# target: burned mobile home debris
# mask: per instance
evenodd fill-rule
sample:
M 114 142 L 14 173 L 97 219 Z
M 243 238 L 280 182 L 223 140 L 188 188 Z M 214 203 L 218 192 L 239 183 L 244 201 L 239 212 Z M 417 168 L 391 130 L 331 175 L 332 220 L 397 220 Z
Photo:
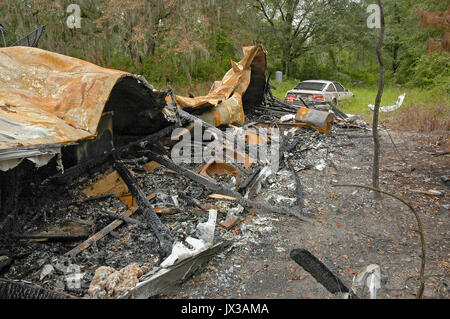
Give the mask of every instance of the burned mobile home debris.
M 313 144 L 300 145 L 300 136 L 313 136 L 330 133 L 334 123 L 346 128 L 360 128 L 363 123 L 348 117 L 332 105 L 333 112 L 316 110 L 307 106 L 299 108 L 276 99 L 272 94 L 266 71 L 267 65 L 265 49 L 259 45 L 244 47 L 242 61 L 232 63 L 232 67 L 222 80 L 215 82 L 207 96 L 189 97 L 178 96 L 170 87 L 164 91 L 158 91 L 142 77 L 121 71 L 103 68 L 81 60 L 35 48 L 21 47 L 0 48 L 0 230 L 2 239 L 0 271 L 12 279 L 32 278 L 36 282 L 45 282 L 46 289 L 57 290 L 56 297 L 121 298 L 148 298 L 168 293 L 173 286 L 186 280 L 212 257 L 233 244 L 224 234 L 241 222 L 248 211 L 273 213 L 308 222 L 312 216 L 304 210 L 302 184 L 288 156 L 298 146 L 316 148 Z M 169 157 L 176 142 L 172 139 L 175 129 L 184 128 L 182 135 L 195 129 L 194 122 L 218 137 L 228 161 L 214 155 L 201 164 L 180 164 Z M 277 155 L 279 167 L 292 171 L 296 177 L 295 203 L 291 205 L 280 197 L 271 202 L 254 199 L 274 172 L 269 162 L 251 154 L 249 145 L 278 143 Z M 23 290 L 23 294 L 48 296 L 51 292 L 22 283 L 1 281 L 0 295 L 8 297 L 6 291 Z M 239 149 L 225 137 L 240 135 L 245 137 L 246 148 Z M 270 129 L 275 127 L 282 132 L 276 137 L 267 135 L 260 128 Z M 194 151 L 210 147 L 203 141 L 193 141 Z M 314 166 L 323 164 L 324 159 L 319 159 Z

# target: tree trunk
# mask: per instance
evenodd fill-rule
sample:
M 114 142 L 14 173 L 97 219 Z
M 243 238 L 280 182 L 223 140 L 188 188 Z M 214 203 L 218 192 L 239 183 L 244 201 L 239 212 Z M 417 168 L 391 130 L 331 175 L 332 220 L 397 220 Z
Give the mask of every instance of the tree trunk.
M 378 60 L 380 67 L 380 75 L 378 93 L 376 97 L 374 113 L 373 120 L 373 129 L 374 149 L 373 170 L 372 175 L 373 183 L 373 187 L 379 189 L 379 181 L 380 159 L 380 144 L 378 131 L 379 111 L 382 96 L 384 88 L 384 79 L 385 67 L 384 60 L 382 54 L 382 48 L 384 37 L 385 25 L 382 1 L 378 0 L 378 4 L 380 8 L 380 15 L 381 23 L 380 36 L 377 48 L 377 54 Z M 376 192 L 376 197 L 381 197 L 380 193 Z

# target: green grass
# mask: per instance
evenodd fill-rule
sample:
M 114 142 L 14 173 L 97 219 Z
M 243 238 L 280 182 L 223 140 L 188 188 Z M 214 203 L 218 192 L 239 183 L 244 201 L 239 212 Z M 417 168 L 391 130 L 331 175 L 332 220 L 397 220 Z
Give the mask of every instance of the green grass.
M 381 106 L 395 105 L 399 95 L 407 93 L 401 109 L 391 113 L 380 113 L 380 118 L 382 121 L 386 119 L 389 120 L 401 114 L 409 111 L 414 113 L 418 109 L 424 112 L 434 112 L 438 118 L 443 121 L 449 121 L 450 105 L 450 95 L 448 89 L 444 86 L 432 89 L 425 89 L 405 87 L 400 88 L 396 87 L 386 86 L 383 93 Z M 377 86 L 360 88 L 346 86 L 346 88 L 353 92 L 355 96 L 346 100 L 340 101 L 338 107 L 344 112 L 348 114 L 358 114 L 362 116 L 366 122 L 372 123 L 373 116 L 373 112 L 368 109 L 368 104 L 374 104 L 378 90 Z M 289 79 L 280 83 L 272 81 L 272 85 L 276 87 L 273 91 L 274 95 L 280 99 L 284 99 L 286 92 L 296 86 L 300 81 L 293 79 Z M 409 126 L 414 123 L 408 123 Z
M 276 82 L 275 80 L 271 80 L 270 84 L 277 89 L 271 90 L 274 95 L 274 96 L 282 100 L 284 100 L 286 92 L 293 89 L 296 86 L 301 82 L 300 80 L 292 79 L 288 79 L 282 82 Z
M 394 105 L 401 94 L 406 93 L 405 99 L 400 109 L 391 113 L 381 113 L 380 118 L 383 120 L 394 116 L 400 112 L 404 112 L 413 107 L 419 107 L 424 110 L 428 110 L 433 111 L 434 109 L 443 107 L 450 109 L 449 100 L 449 95 L 445 91 L 420 89 L 418 88 L 407 88 L 385 87 L 382 98 L 381 106 L 387 106 Z M 368 104 L 374 104 L 378 90 L 377 86 L 369 88 L 349 88 L 355 95 L 353 98 L 339 102 L 339 108 L 346 113 L 362 115 L 366 122 L 372 122 L 373 112 L 368 109 Z

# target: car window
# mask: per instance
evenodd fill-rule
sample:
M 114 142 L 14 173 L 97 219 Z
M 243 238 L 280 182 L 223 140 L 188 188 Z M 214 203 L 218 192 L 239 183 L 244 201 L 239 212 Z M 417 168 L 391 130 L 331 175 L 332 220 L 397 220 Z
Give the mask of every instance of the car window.
M 345 91 L 344 87 L 339 83 L 335 82 L 334 83 L 338 92 L 343 92 Z
M 306 90 L 321 91 L 323 90 L 326 84 L 327 83 L 317 82 L 301 82 L 294 88 L 297 90 Z
M 336 92 L 336 90 L 335 86 L 331 83 L 330 83 L 327 89 L 327 92 Z

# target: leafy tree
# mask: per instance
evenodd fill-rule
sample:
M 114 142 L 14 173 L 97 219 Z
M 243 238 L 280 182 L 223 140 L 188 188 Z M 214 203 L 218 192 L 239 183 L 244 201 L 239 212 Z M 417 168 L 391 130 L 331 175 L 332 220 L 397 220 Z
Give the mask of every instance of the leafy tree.
M 326 17 L 332 15 L 333 11 L 330 4 L 337 1 L 327 1 L 313 0 L 309 1 L 303 0 L 255 0 L 253 6 L 259 13 L 260 22 L 260 29 L 262 34 L 266 35 L 266 43 L 273 48 L 280 54 L 282 67 L 283 72 L 288 75 L 293 74 L 289 67 L 293 61 L 308 51 L 311 45 L 311 39 L 316 35 L 325 30 L 327 22 Z

